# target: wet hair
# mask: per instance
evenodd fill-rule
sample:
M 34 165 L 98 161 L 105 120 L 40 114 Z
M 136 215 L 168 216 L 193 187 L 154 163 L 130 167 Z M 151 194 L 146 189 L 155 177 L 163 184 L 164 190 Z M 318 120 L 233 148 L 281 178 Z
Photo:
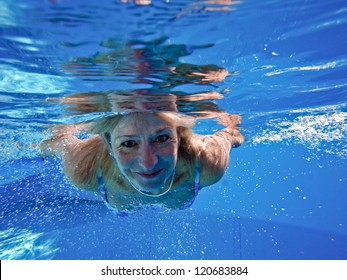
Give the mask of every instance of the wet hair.
M 143 119 L 144 115 L 152 114 L 158 117 L 166 122 L 171 124 L 175 126 L 178 130 L 179 134 L 186 130 L 191 130 L 195 123 L 195 119 L 192 117 L 172 112 L 134 112 L 132 113 L 122 114 L 118 115 L 110 116 L 91 122 L 89 128 L 90 132 L 101 135 L 105 133 L 112 133 L 114 130 L 125 116 L 131 116 L 138 120 Z
M 112 132 L 116 129 L 118 125 L 126 116 L 130 116 L 138 120 L 143 119 L 145 114 L 153 114 L 166 122 L 171 124 L 176 127 L 178 136 L 180 139 L 180 145 L 178 149 L 178 155 L 187 165 L 192 166 L 194 165 L 196 157 L 196 151 L 194 150 L 194 146 L 191 140 L 193 135 L 192 128 L 194 126 L 195 120 L 193 117 L 187 116 L 172 112 L 137 112 L 124 115 L 116 115 L 96 120 L 89 124 L 89 130 L 91 133 L 100 135 L 103 140 L 104 144 L 99 151 L 98 159 L 104 180 L 106 184 L 111 184 L 116 180 L 120 188 L 124 180 L 123 176 L 117 176 L 122 173 L 110 154 L 111 144 L 110 143 Z M 98 141 L 102 141 L 99 137 L 97 137 Z M 193 171 L 189 170 L 189 172 L 195 172 L 193 169 Z

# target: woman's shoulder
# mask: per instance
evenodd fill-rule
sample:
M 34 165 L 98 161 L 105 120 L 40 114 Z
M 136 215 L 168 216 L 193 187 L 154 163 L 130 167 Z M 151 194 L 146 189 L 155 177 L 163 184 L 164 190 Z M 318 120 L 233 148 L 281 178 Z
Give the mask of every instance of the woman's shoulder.
M 77 187 L 89 190 L 97 191 L 97 173 L 100 165 L 100 161 L 99 159 L 102 152 L 105 149 L 101 138 L 97 136 L 93 136 L 93 137 L 81 140 L 76 141 L 73 147 L 71 147 L 69 152 L 63 155 L 64 163 L 64 170 L 67 175 L 70 179 Z
M 230 144 L 227 143 L 224 138 L 219 137 L 216 135 L 204 135 L 194 134 L 189 138 L 190 154 L 192 159 L 194 159 L 194 165 L 198 168 L 200 175 L 200 188 L 208 186 L 213 184 L 219 181 L 224 174 L 229 162 Z

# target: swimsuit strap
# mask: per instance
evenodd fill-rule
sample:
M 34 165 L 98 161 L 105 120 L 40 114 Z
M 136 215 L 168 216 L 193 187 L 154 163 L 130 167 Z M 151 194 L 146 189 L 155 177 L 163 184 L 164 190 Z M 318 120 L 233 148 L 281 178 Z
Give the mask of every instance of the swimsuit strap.
M 191 207 L 194 202 L 199 190 L 200 186 L 200 165 L 198 165 L 195 167 L 195 171 L 194 188 L 194 196 L 190 202 L 189 202 L 185 205 L 179 208 L 179 210 L 183 210 L 188 208 Z
M 108 203 L 108 201 L 106 193 L 106 189 L 103 178 L 100 168 L 99 167 L 97 178 L 99 193 L 100 191 L 101 196 L 106 203 Z
M 197 195 L 200 187 L 200 165 L 198 164 L 195 169 L 195 173 L 194 188 L 195 196 Z
M 101 169 L 99 168 L 97 177 L 98 187 L 100 194 L 104 202 L 108 209 L 112 210 L 114 212 L 119 216 L 128 216 L 128 212 L 124 211 L 120 211 L 110 205 L 107 196 L 106 188 L 104 182 L 102 174 Z

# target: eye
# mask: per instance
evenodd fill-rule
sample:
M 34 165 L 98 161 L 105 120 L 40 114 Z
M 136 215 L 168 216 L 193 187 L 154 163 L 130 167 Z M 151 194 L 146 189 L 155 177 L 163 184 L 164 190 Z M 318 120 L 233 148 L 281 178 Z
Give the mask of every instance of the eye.
M 156 138 L 156 142 L 160 143 L 164 143 L 168 141 L 168 140 L 172 138 L 168 135 L 164 134 L 165 135 L 161 135 L 157 137 Z
M 137 142 L 133 140 L 128 140 L 123 142 L 122 141 L 121 146 L 128 148 L 132 148 L 136 146 L 137 144 Z

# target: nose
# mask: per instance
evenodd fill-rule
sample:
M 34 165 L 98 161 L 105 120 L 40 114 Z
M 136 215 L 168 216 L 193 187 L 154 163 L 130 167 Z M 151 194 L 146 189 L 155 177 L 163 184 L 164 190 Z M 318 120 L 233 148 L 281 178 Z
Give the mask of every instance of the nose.
M 142 148 L 141 150 L 139 162 L 141 166 L 142 167 L 146 170 L 150 170 L 153 169 L 158 162 L 158 156 L 156 151 L 153 146 L 148 143 L 144 143 Z

